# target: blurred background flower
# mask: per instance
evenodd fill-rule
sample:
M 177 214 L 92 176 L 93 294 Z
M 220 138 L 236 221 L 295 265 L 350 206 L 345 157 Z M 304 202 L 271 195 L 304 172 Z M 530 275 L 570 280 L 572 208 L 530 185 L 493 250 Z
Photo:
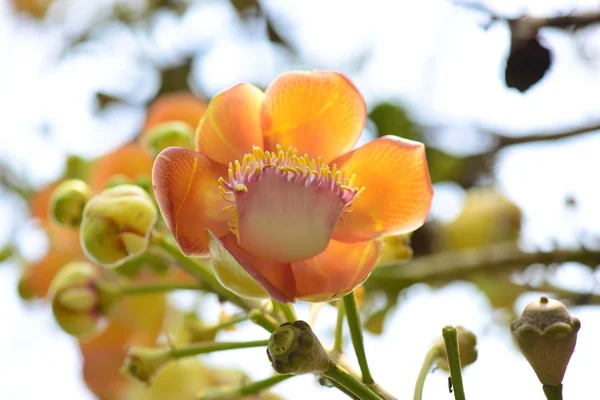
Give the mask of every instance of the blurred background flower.
M 49 216 L 50 197 L 63 179 L 83 179 L 94 194 L 117 184 L 134 184 L 151 192 L 150 176 L 153 160 L 149 137 L 162 124 L 177 121 L 195 129 L 210 99 L 219 91 L 244 80 L 264 89 L 278 74 L 291 69 L 333 69 L 348 75 L 365 96 L 369 120 L 359 144 L 389 134 L 424 142 L 435 193 L 432 212 L 426 224 L 412 235 L 387 240 L 381 265 L 367 281 L 363 312 L 368 352 L 379 384 L 402 398 L 410 396 L 422 359 L 446 323 L 462 325 L 477 335 L 478 361 L 464 373 L 468 394 L 475 398 L 504 399 L 516 385 L 525 397 L 540 397 L 538 382 L 512 341 L 507 322 L 541 292 L 561 299 L 585 326 L 578 334 L 578 347 L 564 379 L 565 397 L 580 398 L 591 383 L 595 333 L 600 329 L 596 289 L 600 217 L 594 172 L 600 167 L 600 105 L 596 99 L 600 86 L 600 8 L 591 0 L 511 0 L 487 9 L 487 3 L 429 0 L 421 2 L 314 0 L 293 3 L 279 0 L 113 0 L 93 3 L 75 0 L 5 0 L 0 3 L 0 108 L 3 112 L 0 145 L 0 291 L 2 309 L 0 398 L 20 400 L 42 396 L 81 399 L 160 399 L 160 390 L 137 387 L 118 372 L 128 345 L 148 346 L 165 339 L 163 333 L 180 329 L 169 324 L 191 312 L 209 326 L 231 311 L 211 298 L 185 293 L 131 297 L 109 312 L 101 335 L 76 342 L 57 329 L 46 298 L 52 278 L 67 263 L 84 260 L 77 228 L 57 225 Z M 162 371 L 168 384 L 170 376 L 223 367 L 259 380 L 272 373 L 261 349 L 211 355 Z M 146 283 L 157 279 L 193 283 L 188 276 L 151 255 L 120 267 L 113 273 Z M 273 391 L 286 398 L 344 398 L 344 394 L 319 386 L 311 375 L 285 381 Z M 326 344 L 333 330 L 335 308 L 322 307 L 312 327 Z M 447 398 L 446 375 L 437 372 L 428 379 L 425 398 Z M 248 322 L 234 331 L 218 332 L 219 337 L 235 340 L 259 331 Z M 498 385 L 492 370 L 509 365 L 511 385 Z M 206 383 L 229 385 L 232 381 L 205 374 Z M 388 354 L 401 355 L 402 364 L 389 369 Z M 309 319 L 308 305 L 300 305 L 298 314 Z M 187 393 L 202 389 L 197 379 Z

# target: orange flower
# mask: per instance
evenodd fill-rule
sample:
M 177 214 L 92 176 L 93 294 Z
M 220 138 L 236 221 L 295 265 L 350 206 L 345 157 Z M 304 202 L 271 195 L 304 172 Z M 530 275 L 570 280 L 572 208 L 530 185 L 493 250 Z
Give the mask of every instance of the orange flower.
M 183 252 L 190 256 L 212 255 L 215 272 L 221 283 L 241 296 L 260 298 L 271 297 L 284 303 L 299 299 L 309 301 L 328 301 L 346 294 L 362 283 L 374 268 L 381 249 L 381 236 L 409 232 L 421 226 L 428 214 L 432 197 L 432 189 L 423 144 L 391 136 L 382 137 L 352 151 L 365 125 L 366 109 L 363 97 L 345 76 L 332 72 L 289 72 L 280 76 L 263 92 L 249 84 L 239 84 L 216 95 L 210 103 L 198 127 L 196 141 L 197 152 L 173 147 L 163 151 L 154 162 L 153 179 L 157 200 L 167 224 Z

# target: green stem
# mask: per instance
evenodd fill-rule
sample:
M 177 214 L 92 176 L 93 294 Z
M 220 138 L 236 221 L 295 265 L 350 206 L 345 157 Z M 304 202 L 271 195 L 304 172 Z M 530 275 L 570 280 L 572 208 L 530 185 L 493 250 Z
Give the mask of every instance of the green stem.
M 460 359 L 458 343 L 458 336 L 456 328 L 452 326 L 447 326 L 443 328 L 443 336 L 445 344 L 451 378 L 454 390 L 454 396 L 455 400 L 465 400 L 465 396 L 462 378 Z
M 295 322 L 297 319 L 295 311 L 292 305 L 290 304 L 281 304 L 280 302 L 281 309 L 288 323 L 289 322 Z
M 562 389 L 562 384 L 558 386 L 543 385 L 543 390 L 547 399 L 548 400 L 563 400 Z
M 283 304 L 276 301 L 272 300 L 273 307 L 276 314 L 280 314 L 282 318 L 281 322 L 294 322 L 297 320 L 295 312 L 293 306 L 289 304 Z
M 252 309 L 249 314 L 252 321 L 258 325 L 262 327 L 269 332 L 273 332 L 277 329 L 279 325 L 277 321 L 270 315 L 265 314 L 259 309 Z
M 240 387 L 237 392 L 241 395 L 245 396 L 249 395 L 256 394 L 277 384 L 294 376 L 295 375 L 287 375 L 276 375 L 266 379 L 259 381 L 255 382 L 251 384 Z
M 205 266 L 189 258 L 182 254 L 178 247 L 173 244 L 161 234 L 157 232 L 153 232 L 152 243 L 158 246 L 164 250 L 174 258 L 180 266 L 183 269 L 195 278 L 199 280 L 202 289 L 212 292 L 245 310 L 249 311 L 253 305 L 246 300 L 241 298 L 223 287 L 211 271 Z
M 343 301 L 338 301 L 338 310 L 335 328 L 334 335 L 334 343 L 332 351 L 338 354 L 343 353 L 343 325 L 345 314 L 345 309 Z
M 419 373 L 415 387 L 413 399 L 416 400 L 421 400 L 425 381 L 429 373 L 431 368 L 438 357 L 440 357 L 441 352 L 439 347 L 436 346 L 431 348 L 426 355 Z
M 124 296 L 135 295 L 140 295 L 147 294 L 168 292 L 178 290 L 199 290 L 200 286 L 197 284 L 171 283 L 157 283 L 153 284 L 144 284 L 138 285 L 134 284 L 130 284 L 123 286 L 119 292 L 119 294 Z
M 331 380 L 341 385 L 350 391 L 357 397 L 362 400 L 383 400 L 377 394 L 370 389 L 362 382 L 350 374 L 333 361 L 330 361 L 328 369 L 322 375 Z
M 250 395 L 254 395 L 279 383 L 294 376 L 295 375 L 274 375 L 272 377 L 245 385 L 228 389 L 217 388 L 215 389 L 207 389 L 197 400 L 225 400 L 243 398 Z
M 202 354 L 228 350 L 258 347 L 266 347 L 268 344 L 268 340 L 257 340 L 259 341 L 237 342 L 208 342 L 193 344 L 191 344 L 175 347 L 171 350 L 171 354 L 174 359 L 177 359 Z
M 351 337 L 362 375 L 362 381 L 366 384 L 371 384 L 375 382 L 370 372 L 366 357 L 362 330 L 354 293 L 352 292 L 343 298 L 344 305 L 351 336 Z

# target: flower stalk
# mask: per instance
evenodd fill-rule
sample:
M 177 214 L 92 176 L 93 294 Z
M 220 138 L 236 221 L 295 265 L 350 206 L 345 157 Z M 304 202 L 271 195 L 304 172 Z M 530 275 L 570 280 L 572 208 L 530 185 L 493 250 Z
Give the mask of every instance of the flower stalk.
M 454 396 L 455 400 L 465 400 L 465 396 L 462 377 L 460 357 L 459 353 L 458 334 L 457 329 L 452 326 L 447 326 L 443 328 L 442 332 L 445 344 L 448 361 L 448 364 L 454 390 Z
M 363 335 L 359 316 L 354 293 L 352 292 L 344 297 L 343 300 L 345 310 L 353 344 L 361 371 L 362 377 L 362 382 L 368 385 L 375 383 L 369 368 L 366 356 L 364 345 Z
M 426 378 L 436 361 L 440 356 L 442 352 L 438 346 L 433 346 L 427 353 L 424 360 L 416 382 L 413 398 L 413 400 L 421 400 Z
M 562 389 L 562 384 L 557 386 L 545 385 L 543 386 L 543 390 L 547 400 L 563 400 Z
M 216 294 L 220 297 L 227 300 L 245 310 L 250 310 L 254 308 L 251 302 L 236 295 L 223 287 L 211 271 L 205 266 L 183 255 L 179 249 L 158 232 L 154 231 L 152 234 L 152 244 L 161 248 L 174 258 L 177 262 L 179 266 L 192 276 L 200 281 L 202 289 Z
M 268 378 L 248 384 L 233 388 L 227 389 L 223 389 L 219 388 L 215 389 L 207 389 L 202 392 L 196 400 L 227 400 L 244 398 L 248 396 L 257 394 L 269 388 L 294 376 L 289 374 L 279 374 Z
M 335 328 L 334 333 L 334 343 L 333 347 L 332 352 L 336 354 L 343 354 L 343 324 L 345 316 L 345 309 L 343 301 L 338 301 L 338 310 Z
M 344 387 L 358 398 L 362 400 L 381 400 L 383 399 L 379 396 L 358 379 L 350 374 L 335 362 L 330 360 L 328 369 L 322 373 L 323 376 L 343 386 Z

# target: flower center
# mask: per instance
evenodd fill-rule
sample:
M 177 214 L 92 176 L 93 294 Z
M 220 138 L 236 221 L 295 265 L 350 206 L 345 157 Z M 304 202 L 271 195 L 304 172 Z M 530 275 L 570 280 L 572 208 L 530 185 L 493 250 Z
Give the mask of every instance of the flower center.
M 352 203 L 364 189 L 353 186 L 355 176 L 346 179 L 346 170 L 339 170 L 335 164 L 331 167 L 322 163 L 320 159 L 310 159 L 308 155 L 298 156 L 297 150 L 291 147 L 285 152 L 278 144 L 277 151 L 271 152 L 254 147 L 253 154 L 246 154 L 241 162 L 229 163 L 228 180 L 220 178 L 220 190 L 224 199 L 232 204 L 226 208 L 231 211 L 230 230 L 237 236 L 239 245 L 252 254 L 268 260 L 288 263 L 308 259 L 324 251 L 330 240 L 334 226 L 342 214 L 349 212 Z

